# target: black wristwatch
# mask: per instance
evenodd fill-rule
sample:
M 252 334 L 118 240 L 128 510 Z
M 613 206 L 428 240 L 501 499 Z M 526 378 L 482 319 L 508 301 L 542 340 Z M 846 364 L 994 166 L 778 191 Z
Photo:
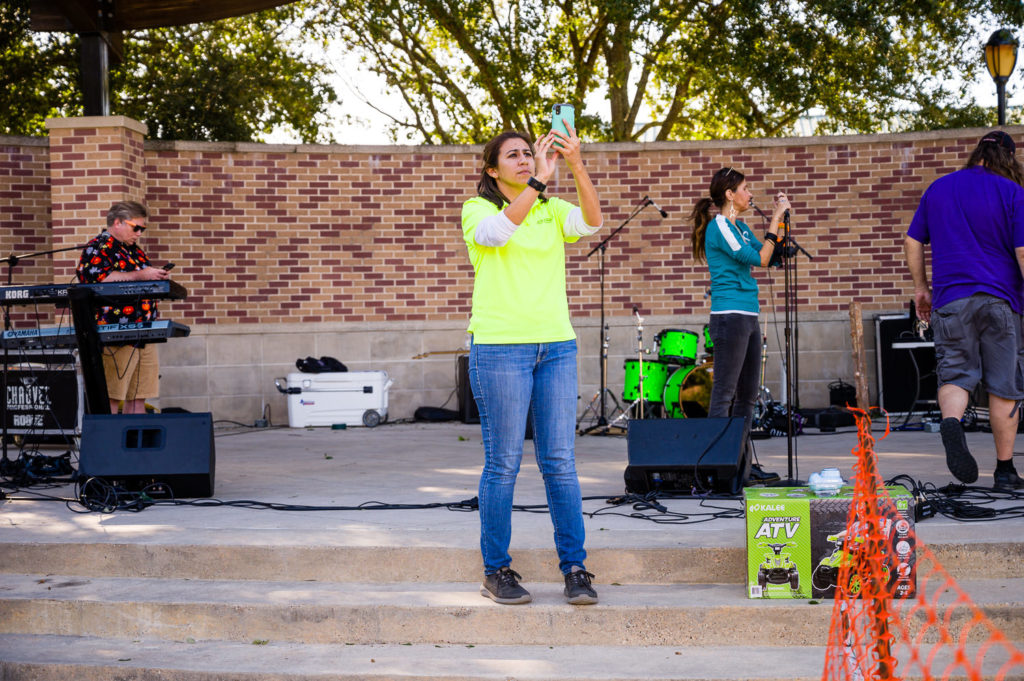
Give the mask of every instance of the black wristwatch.
M 539 181 L 535 177 L 531 176 L 527 182 L 528 186 L 534 189 L 540 193 L 544 192 L 546 188 L 546 184 Z

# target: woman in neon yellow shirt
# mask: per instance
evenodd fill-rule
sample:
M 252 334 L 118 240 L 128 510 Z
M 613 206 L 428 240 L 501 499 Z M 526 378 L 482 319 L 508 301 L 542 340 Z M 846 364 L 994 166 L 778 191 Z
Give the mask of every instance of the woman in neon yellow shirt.
M 597 596 L 585 567 L 584 533 L 580 489 L 574 459 L 577 389 L 576 338 L 570 322 L 566 294 L 564 244 L 598 231 L 603 221 L 597 193 L 584 167 L 579 138 L 570 126 L 568 135 L 553 130 L 539 140 L 535 149 L 524 133 L 504 132 L 485 145 L 477 196 L 464 203 L 462 217 L 464 236 L 475 275 L 471 323 L 470 381 L 480 414 L 485 460 L 479 488 L 482 551 L 485 577 L 480 593 L 502 604 L 528 603 L 532 596 L 518 583 L 521 576 L 510 568 L 509 548 L 514 485 L 520 467 L 527 418 L 532 419 L 536 457 L 544 479 L 566 599 L 573 604 L 597 603 Z M 574 177 L 580 207 L 543 194 L 561 156 Z

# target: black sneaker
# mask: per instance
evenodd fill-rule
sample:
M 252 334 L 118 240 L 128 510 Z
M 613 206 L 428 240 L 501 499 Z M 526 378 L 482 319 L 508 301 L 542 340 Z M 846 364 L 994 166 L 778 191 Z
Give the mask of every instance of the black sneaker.
M 1016 470 L 1012 469 L 1008 471 L 1002 471 L 996 470 L 994 473 L 994 489 L 998 491 L 1012 491 L 1024 488 L 1024 478 L 1020 477 Z
M 978 478 L 978 468 L 975 460 L 968 449 L 962 425 L 959 420 L 953 417 L 948 417 L 943 419 L 940 425 L 940 435 L 946 452 L 947 464 L 949 470 L 958 480 L 966 484 L 974 483 Z
M 565 587 L 563 592 L 569 603 L 576 605 L 596 604 L 599 601 L 597 595 L 591 584 L 591 579 L 595 576 L 585 570 L 580 569 L 571 572 L 564 575 Z
M 481 595 L 487 597 L 500 604 L 522 604 L 530 602 L 532 598 L 529 592 L 518 583 L 522 576 L 507 566 L 502 568 L 497 572 L 486 576 L 480 590 Z

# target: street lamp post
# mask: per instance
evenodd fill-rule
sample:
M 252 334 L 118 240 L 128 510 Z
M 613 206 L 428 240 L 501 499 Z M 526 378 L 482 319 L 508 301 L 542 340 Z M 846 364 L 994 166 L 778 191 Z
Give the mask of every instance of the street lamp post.
M 1005 84 L 1015 68 L 1018 43 L 1009 29 L 999 29 L 992 34 L 984 48 L 987 68 L 997 87 L 998 109 L 998 126 L 1005 125 L 1005 111 L 1006 107 Z

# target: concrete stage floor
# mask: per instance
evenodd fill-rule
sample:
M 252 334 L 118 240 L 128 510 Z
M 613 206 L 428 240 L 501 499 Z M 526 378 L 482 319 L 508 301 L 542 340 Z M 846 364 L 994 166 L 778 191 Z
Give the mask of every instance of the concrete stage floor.
M 393 504 L 451 503 L 475 497 L 483 457 L 479 426 L 459 423 L 394 423 L 371 428 L 249 429 L 217 424 L 215 498 L 226 501 L 244 500 L 319 507 L 354 506 L 370 502 Z M 454 512 L 444 509 L 278 511 L 228 506 L 155 506 L 138 513 L 74 513 L 63 503 L 30 500 L 36 496 L 25 490 L 0 506 L 3 519 L 0 542 L 125 542 L 209 544 L 283 544 L 334 546 L 437 546 L 471 548 L 478 546 L 478 518 L 475 512 Z M 623 494 L 627 446 L 625 437 L 587 435 L 576 438 L 577 463 L 584 498 L 584 511 L 599 514 L 586 517 L 587 548 L 740 547 L 744 544 L 743 518 L 710 518 L 715 509 L 740 509 L 739 501 L 715 501 L 713 509 L 695 499 L 669 499 L 663 503 L 671 511 L 709 522 L 681 525 L 658 524 L 630 517 L 631 506 L 610 507 L 603 499 Z M 886 480 L 900 473 L 939 487 L 952 481 L 937 432 L 895 431 L 882 440 L 882 425 L 874 424 L 880 472 Z M 825 434 L 812 428 L 792 441 L 801 480 L 823 467 L 837 467 L 849 479 L 855 459 L 856 431 L 852 427 Z M 994 542 L 1019 527 L 1019 520 L 968 524 L 937 516 L 918 524 L 918 535 L 925 542 Z M 513 548 L 552 548 L 551 524 L 546 513 L 515 513 L 513 519 Z M 533 457 L 532 442 L 527 441 L 515 499 L 516 504 L 545 504 L 543 485 Z M 787 442 L 785 436 L 754 441 L 757 458 L 766 470 L 787 474 Z M 990 433 L 967 433 L 968 443 L 980 464 L 979 486 L 991 486 L 995 457 Z M 72 486 L 40 491 L 56 497 L 73 497 Z M 1020 500 L 1004 499 L 996 505 L 1012 505 Z

